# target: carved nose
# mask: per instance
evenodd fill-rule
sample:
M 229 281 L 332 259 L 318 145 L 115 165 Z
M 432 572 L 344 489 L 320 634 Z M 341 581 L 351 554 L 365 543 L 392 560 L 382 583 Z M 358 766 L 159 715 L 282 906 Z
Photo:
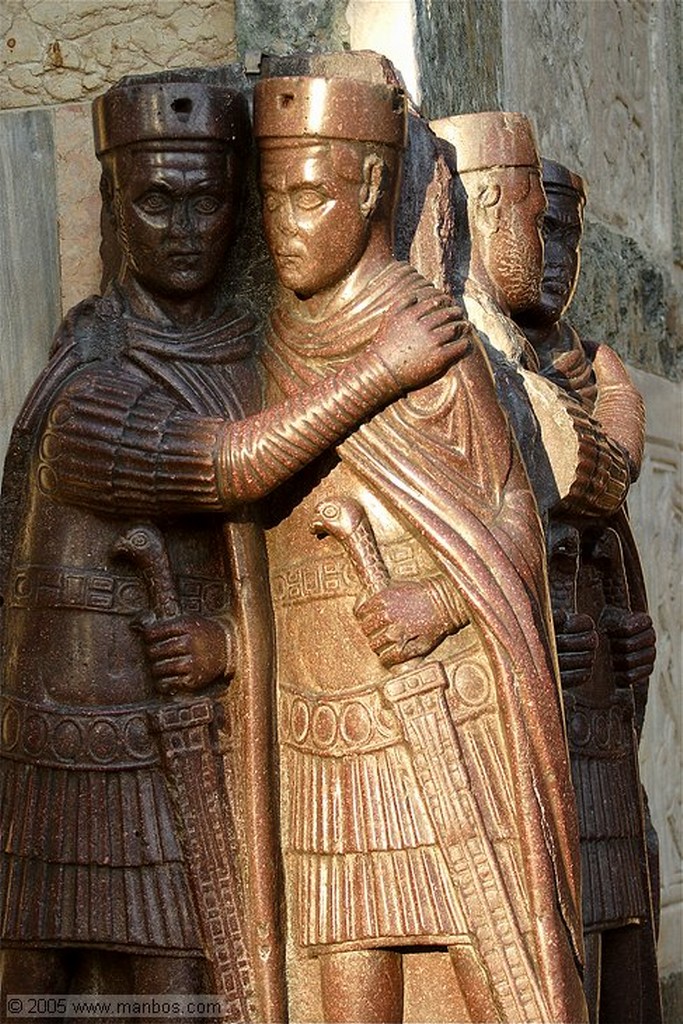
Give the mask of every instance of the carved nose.
M 275 216 L 277 229 L 281 233 L 288 236 L 293 236 L 297 234 L 298 230 L 297 224 L 289 201 L 285 201 L 280 206 Z
M 192 219 L 189 201 L 183 200 L 173 204 L 171 219 L 171 233 L 186 233 L 192 227 Z

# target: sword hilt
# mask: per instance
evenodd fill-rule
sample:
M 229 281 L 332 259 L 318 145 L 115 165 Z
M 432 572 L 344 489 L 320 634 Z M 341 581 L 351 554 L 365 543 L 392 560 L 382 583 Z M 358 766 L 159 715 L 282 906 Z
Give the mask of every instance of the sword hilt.
M 552 523 L 548 540 L 548 574 L 553 610 L 573 613 L 577 612 L 577 592 L 580 563 L 580 535 L 576 528 L 564 523 Z
M 631 600 L 628 585 L 622 546 L 618 535 L 612 527 L 603 530 L 593 549 L 593 557 L 601 572 L 603 590 L 607 603 L 617 608 L 631 610 Z
M 162 620 L 177 617 L 180 613 L 180 604 L 167 550 L 162 533 L 157 527 L 151 524 L 139 524 L 131 528 L 119 537 L 112 550 L 115 554 L 126 557 L 141 573 L 149 591 L 152 610 L 157 618 Z
M 338 539 L 348 553 L 363 586 L 370 595 L 376 594 L 387 588 L 392 581 L 378 545 L 375 535 L 364 508 L 356 499 L 349 497 L 322 501 L 316 507 L 316 515 L 311 524 L 311 531 L 319 536 L 330 535 Z

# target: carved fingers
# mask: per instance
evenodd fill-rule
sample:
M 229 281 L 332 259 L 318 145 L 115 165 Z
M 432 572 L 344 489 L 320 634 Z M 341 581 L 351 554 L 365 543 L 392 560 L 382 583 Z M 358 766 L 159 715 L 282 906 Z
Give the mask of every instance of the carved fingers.
M 600 626 L 607 634 L 609 641 L 616 686 L 636 686 L 644 684 L 652 673 L 656 655 L 656 636 L 650 616 L 644 612 L 632 612 L 628 610 L 607 606 L 600 617 Z
M 569 401 L 565 403 L 572 420 L 578 443 L 578 460 L 575 473 L 575 479 L 565 502 L 566 508 L 571 508 L 574 501 L 578 501 L 583 510 L 588 505 L 597 511 L 613 513 L 620 507 L 626 496 L 630 481 L 630 473 L 627 455 L 617 443 L 605 435 L 597 421 L 585 413 L 577 403 Z
M 208 618 L 189 616 L 179 616 L 175 618 L 145 623 L 140 627 L 146 644 L 150 667 L 155 687 L 162 693 L 199 690 L 221 678 L 230 676 L 234 670 L 234 643 L 224 624 Z
M 426 583 L 410 581 L 403 583 L 393 583 L 379 592 L 360 601 L 355 608 L 356 617 L 372 648 L 386 668 L 429 653 L 455 628 L 448 611 Z
M 564 611 L 557 611 L 554 616 L 555 635 L 562 686 L 568 688 L 585 684 L 591 677 L 599 640 L 593 619 L 589 615 Z
M 465 318 L 462 309 L 443 293 L 430 289 L 416 301 L 402 308 L 393 308 L 388 311 L 373 346 L 382 360 L 405 390 L 425 385 L 442 374 L 469 351 L 472 344 L 473 328 Z

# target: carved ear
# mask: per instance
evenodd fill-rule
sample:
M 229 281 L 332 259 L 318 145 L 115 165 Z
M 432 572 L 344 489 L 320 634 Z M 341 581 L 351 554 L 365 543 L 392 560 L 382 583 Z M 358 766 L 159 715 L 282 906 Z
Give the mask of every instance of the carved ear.
M 498 182 L 488 181 L 481 184 L 475 196 L 475 207 L 478 229 L 488 234 L 493 234 L 498 230 L 501 211 L 501 187 Z
M 103 173 L 100 178 L 99 189 L 102 202 L 102 211 L 112 224 L 115 224 L 114 191 L 114 187 L 109 174 Z
M 361 212 L 365 218 L 370 218 L 374 212 L 382 196 L 382 183 L 384 175 L 384 162 L 378 154 L 370 154 L 365 157 L 363 164 L 363 176 L 360 194 L 361 204 Z

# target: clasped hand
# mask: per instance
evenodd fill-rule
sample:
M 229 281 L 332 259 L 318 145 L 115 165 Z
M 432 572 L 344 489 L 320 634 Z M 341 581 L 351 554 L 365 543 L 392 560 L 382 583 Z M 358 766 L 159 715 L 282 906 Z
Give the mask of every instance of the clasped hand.
M 611 606 L 607 606 L 602 612 L 599 625 L 607 634 L 609 641 L 616 686 L 636 686 L 644 684 L 652 673 L 656 655 L 656 637 L 651 617 L 645 612 L 636 612 Z
M 588 682 L 592 676 L 599 639 L 593 619 L 590 615 L 561 610 L 554 614 L 554 624 L 561 681 L 563 687 L 569 688 L 579 686 Z

